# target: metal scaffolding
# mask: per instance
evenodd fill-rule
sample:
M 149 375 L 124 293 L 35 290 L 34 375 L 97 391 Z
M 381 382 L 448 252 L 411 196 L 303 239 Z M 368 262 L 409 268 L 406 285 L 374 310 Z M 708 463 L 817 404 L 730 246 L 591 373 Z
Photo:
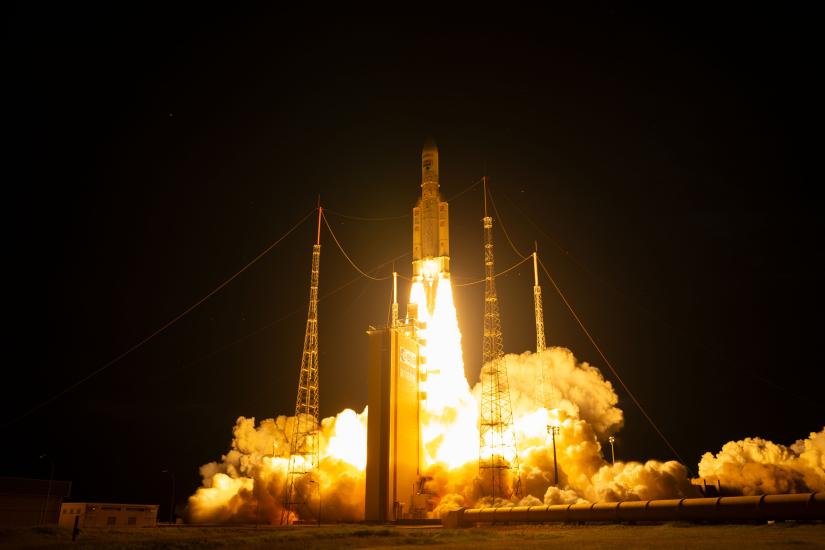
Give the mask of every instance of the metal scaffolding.
M 508 498 L 513 495 L 521 497 L 520 469 L 511 408 L 506 363 L 504 358 L 500 316 L 494 277 L 493 243 L 492 236 L 492 218 L 487 215 L 486 200 L 486 176 L 484 182 L 485 215 L 483 219 L 485 255 L 485 299 L 483 341 L 483 354 L 481 374 L 481 392 L 479 474 L 486 490 L 492 498 Z M 507 491 L 507 470 L 512 470 L 512 492 Z
M 317 475 L 319 464 L 319 395 L 318 316 L 317 310 L 320 250 L 320 226 L 322 210 L 319 206 L 318 239 L 313 247 L 311 275 L 310 297 L 295 410 L 293 429 L 290 440 L 290 457 L 280 524 L 288 524 L 292 515 L 297 515 L 303 518 L 315 516 L 320 524 L 320 480 Z M 318 491 L 318 509 L 314 511 L 310 505 L 312 493 Z

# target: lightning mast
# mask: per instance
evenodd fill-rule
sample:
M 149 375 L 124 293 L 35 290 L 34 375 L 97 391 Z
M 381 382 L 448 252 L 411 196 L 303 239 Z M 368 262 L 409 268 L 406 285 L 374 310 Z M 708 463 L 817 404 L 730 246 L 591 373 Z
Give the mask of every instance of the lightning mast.
M 494 277 L 494 269 L 492 227 L 492 219 L 487 213 L 486 175 L 484 181 L 484 216 L 483 220 L 485 257 L 485 299 L 481 380 L 482 389 L 481 394 L 479 472 L 481 479 L 490 482 L 490 497 L 506 498 L 510 496 L 506 491 L 506 470 L 513 470 L 513 495 L 521 497 L 519 462 L 513 424 L 506 365 L 503 350 L 500 316 Z
M 544 387 L 544 372 L 542 353 L 546 349 L 541 288 L 538 281 L 537 258 L 537 250 L 534 250 L 533 256 L 534 278 L 534 300 L 535 312 L 536 334 L 536 352 L 539 362 L 536 391 L 536 405 L 541 407 L 546 406 Z
M 322 210 L 319 203 L 318 231 L 316 243 L 313 247 L 311 273 L 310 297 L 295 410 L 293 430 L 290 442 L 290 457 L 280 524 L 289 524 L 291 514 L 303 513 L 304 517 L 312 514 L 309 504 L 309 494 L 314 488 L 319 494 L 318 520 L 320 524 L 320 479 L 312 479 L 319 466 L 319 394 L 318 315 L 317 311 L 320 250 L 320 229 Z

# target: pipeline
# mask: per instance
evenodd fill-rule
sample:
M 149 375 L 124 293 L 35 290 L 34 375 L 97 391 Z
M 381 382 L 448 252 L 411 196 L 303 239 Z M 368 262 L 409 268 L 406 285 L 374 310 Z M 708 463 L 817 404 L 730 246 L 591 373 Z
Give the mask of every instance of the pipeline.
M 480 523 L 583 522 L 650 522 L 673 521 L 718 521 L 825 520 L 825 492 L 812 493 L 706 498 L 691 498 L 660 500 L 609 502 L 599 502 L 591 504 L 582 504 L 460 509 L 448 512 L 441 520 L 445 527 L 469 527 Z

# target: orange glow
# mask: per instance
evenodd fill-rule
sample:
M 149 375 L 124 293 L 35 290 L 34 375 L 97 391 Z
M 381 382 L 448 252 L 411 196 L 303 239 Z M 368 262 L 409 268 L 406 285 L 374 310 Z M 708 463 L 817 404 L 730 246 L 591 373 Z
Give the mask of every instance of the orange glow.
M 453 468 L 478 459 L 478 408 L 465 377 L 461 346 L 461 335 L 459 331 L 449 275 L 440 272 L 429 281 L 426 274 L 429 268 L 438 268 L 438 261 L 424 261 L 424 280 L 413 282 L 410 301 L 418 305 L 419 319 L 425 326 L 419 333 L 425 343 L 421 348 L 426 378 L 421 387 L 427 397 L 422 403 L 422 438 L 425 468 L 439 462 Z M 426 285 L 430 285 L 430 293 L 435 293 L 432 312 L 428 311 Z
M 678 471 L 671 465 L 650 465 L 626 475 L 630 489 L 615 486 L 617 474 L 604 462 L 597 436 L 604 439 L 622 423 L 621 411 L 614 407 L 616 395 L 595 367 L 577 363 L 569 350 L 555 348 L 544 351 L 542 359 L 531 353 L 507 357 L 514 427 L 522 475 L 522 487 L 531 502 L 555 503 L 593 500 L 637 489 L 639 475 L 654 481 Z M 471 388 L 465 376 L 459 329 L 449 273 L 443 272 L 439 260 L 422 260 L 421 269 L 410 288 L 410 303 L 417 305 L 421 344 L 420 413 L 422 448 L 422 473 L 428 480 L 426 490 L 435 497 L 436 515 L 452 506 L 485 505 L 479 475 L 479 385 Z M 287 454 L 294 418 L 283 416 L 256 424 L 254 419 L 239 418 L 234 429 L 232 447 L 221 461 L 201 467 L 204 483 L 190 499 L 191 518 L 195 521 L 255 521 L 266 518 L 275 523 L 280 517 L 289 460 Z M 360 413 L 347 409 L 333 417 L 322 419 L 319 437 L 320 470 L 301 478 L 299 490 L 313 519 L 322 500 L 324 520 L 349 521 L 363 520 L 367 437 L 367 409 Z M 546 365 L 551 382 L 548 387 L 558 408 L 536 407 L 534 397 L 536 365 Z M 554 467 L 547 426 L 556 426 L 560 430 L 556 437 L 561 487 L 550 486 Z
M 346 462 L 360 470 L 364 470 L 366 466 L 366 433 L 367 427 L 366 422 L 367 418 L 366 413 L 360 416 L 350 409 L 346 409 L 336 417 L 334 433 L 329 438 L 325 447 L 322 447 L 323 456 L 337 458 Z

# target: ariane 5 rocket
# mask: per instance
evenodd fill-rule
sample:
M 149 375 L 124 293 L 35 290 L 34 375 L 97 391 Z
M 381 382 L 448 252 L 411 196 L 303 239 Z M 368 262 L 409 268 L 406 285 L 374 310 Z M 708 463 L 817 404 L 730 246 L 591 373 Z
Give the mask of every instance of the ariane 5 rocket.
M 447 202 L 441 200 L 439 189 L 439 153 L 435 143 L 430 137 L 425 143 L 422 153 L 421 163 L 422 175 L 421 184 L 422 192 L 413 211 L 413 277 L 431 281 L 440 274 L 449 275 L 449 222 Z

